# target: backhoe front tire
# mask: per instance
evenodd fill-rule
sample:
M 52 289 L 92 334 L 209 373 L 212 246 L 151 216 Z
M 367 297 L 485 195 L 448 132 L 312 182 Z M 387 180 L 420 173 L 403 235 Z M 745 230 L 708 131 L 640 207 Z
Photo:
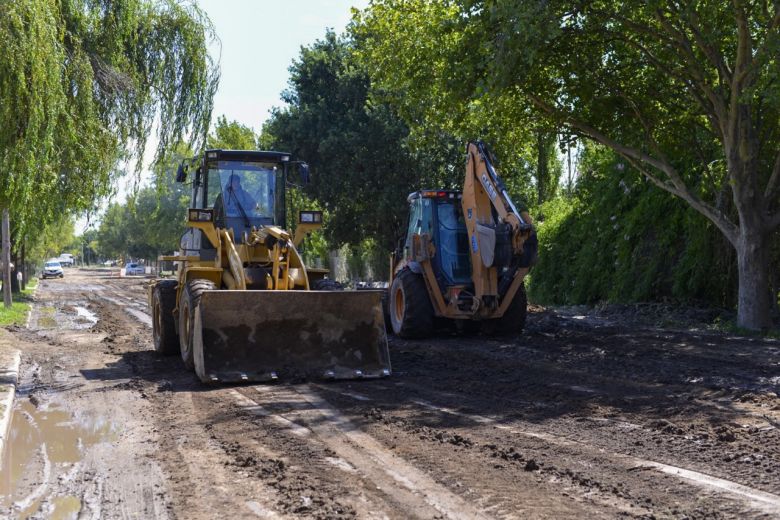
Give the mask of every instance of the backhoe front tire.
M 195 312 L 199 304 L 202 293 L 207 290 L 214 290 L 218 288 L 213 282 L 203 279 L 196 279 L 187 283 L 183 292 L 179 306 L 179 339 L 181 356 L 185 366 L 189 370 L 194 369 L 193 338 Z
M 494 320 L 488 320 L 483 323 L 483 332 L 492 335 L 502 336 L 522 333 L 525 325 L 527 312 L 527 296 L 524 288 L 524 284 L 521 284 L 516 293 L 512 301 L 502 317 Z
M 153 340 L 155 351 L 161 354 L 168 355 L 174 354 L 179 351 L 179 340 L 174 317 L 173 312 L 176 306 L 176 298 L 177 280 L 161 280 L 155 286 L 153 291 L 152 300 Z
M 434 326 L 434 312 L 425 283 L 421 275 L 416 274 L 408 269 L 402 269 L 394 279 L 390 289 L 389 308 L 390 320 L 393 332 L 401 338 L 420 338 L 431 334 Z

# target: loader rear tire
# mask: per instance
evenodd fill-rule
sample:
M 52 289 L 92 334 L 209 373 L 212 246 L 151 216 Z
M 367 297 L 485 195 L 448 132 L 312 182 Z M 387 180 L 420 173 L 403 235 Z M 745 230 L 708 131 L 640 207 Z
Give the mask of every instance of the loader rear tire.
M 312 290 L 323 291 L 343 291 L 344 289 L 340 283 L 335 280 L 329 279 L 321 279 L 316 281 L 312 285 Z
M 218 288 L 213 282 L 203 279 L 197 279 L 189 281 L 183 291 L 179 307 L 179 339 L 181 356 L 185 366 L 189 370 L 194 369 L 193 338 L 194 322 L 195 312 L 200 301 L 201 294 L 207 290 L 214 290 Z
M 390 289 L 389 313 L 393 332 L 401 338 L 420 338 L 431 334 L 434 326 L 434 314 L 432 305 L 422 276 L 414 273 L 408 269 L 402 269 L 394 279 Z
M 173 312 L 176 306 L 176 298 L 177 280 L 161 280 L 154 287 L 152 298 L 153 339 L 155 351 L 161 354 L 168 355 L 174 354 L 179 351 L 179 340 L 174 317 Z
M 483 332 L 492 335 L 509 335 L 522 333 L 525 325 L 527 312 L 527 296 L 524 288 L 524 284 L 521 284 L 512 301 L 502 317 L 494 320 L 486 320 L 483 324 Z

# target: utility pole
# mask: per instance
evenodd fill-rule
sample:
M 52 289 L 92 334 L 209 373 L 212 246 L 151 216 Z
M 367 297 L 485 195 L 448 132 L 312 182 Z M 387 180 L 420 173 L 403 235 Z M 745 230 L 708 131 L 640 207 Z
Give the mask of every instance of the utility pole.
M 10 234 L 9 211 L 7 208 L 3 208 L 2 213 L 2 255 L 3 297 L 5 308 L 11 307 L 12 303 L 11 290 L 11 277 L 10 254 Z

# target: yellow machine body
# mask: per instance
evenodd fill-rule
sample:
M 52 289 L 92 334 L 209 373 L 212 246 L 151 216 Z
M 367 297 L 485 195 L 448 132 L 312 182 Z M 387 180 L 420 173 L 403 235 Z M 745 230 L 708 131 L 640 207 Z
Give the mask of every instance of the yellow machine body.
M 452 320 L 461 328 L 465 323 L 498 322 L 506 332 L 523 330 L 526 305 L 523 281 L 536 257 L 536 239 L 530 217 L 524 209 L 518 210 L 511 200 L 495 168 L 487 147 L 482 142 L 470 142 L 467 147 L 466 171 L 462 191 L 446 190 L 424 190 L 410 194 L 410 219 L 405 244 L 391 258 L 391 277 L 387 313 L 394 332 L 402 336 L 411 337 L 429 334 L 434 324 L 433 317 Z
M 151 284 L 149 294 L 154 317 L 155 347 L 162 352 L 179 351 L 186 366 L 193 369 L 203 382 L 271 381 L 278 378 L 305 377 L 332 379 L 380 377 L 390 375 L 390 363 L 379 291 L 316 290 L 334 285 L 323 283 L 327 270 L 308 270 L 296 247 L 307 233 L 322 226 L 320 212 L 300 212 L 295 237 L 273 222 L 284 220 L 282 211 L 262 215 L 247 203 L 238 217 L 231 217 L 220 204 L 230 195 L 223 190 L 212 204 L 208 198 L 208 183 L 217 184 L 216 178 L 224 181 L 226 170 L 231 178 L 240 173 L 246 181 L 253 175 L 286 176 L 285 153 L 219 151 L 208 151 L 195 176 L 192 203 L 188 213 L 188 226 L 178 255 L 160 257 L 177 264 L 177 281 L 159 280 Z M 273 191 L 285 186 L 287 179 L 266 183 L 273 199 Z

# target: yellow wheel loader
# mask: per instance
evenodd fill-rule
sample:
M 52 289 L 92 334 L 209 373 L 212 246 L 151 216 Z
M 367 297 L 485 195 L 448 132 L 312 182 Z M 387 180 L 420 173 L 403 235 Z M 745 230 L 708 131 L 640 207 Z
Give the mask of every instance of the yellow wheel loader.
M 185 182 L 193 169 L 191 200 L 187 215 L 187 231 L 182 235 L 178 255 L 160 257 L 161 261 L 175 261 L 177 279 L 157 279 L 149 285 L 149 299 L 153 317 L 154 349 L 167 355 L 179 352 L 186 367 L 194 370 L 201 381 L 208 383 L 254 381 L 271 381 L 278 378 L 305 377 L 332 379 L 372 378 L 390 375 L 391 370 L 379 291 L 335 291 L 333 281 L 326 278 L 327 270 L 306 268 L 297 249 L 307 233 L 322 226 L 322 212 L 300 211 L 295 236 L 283 228 L 286 219 L 285 190 L 296 172 L 304 183 L 308 177 L 308 165 L 291 159 L 288 153 L 259 151 L 207 150 L 203 155 L 180 165 L 176 181 Z
M 404 244 L 391 258 L 391 279 L 386 310 L 393 333 L 402 337 L 420 337 L 432 334 L 436 325 L 445 322 L 454 323 L 459 330 L 470 331 L 480 329 L 487 333 L 520 333 L 524 327 L 527 305 L 523 282 L 536 258 L 537 242 L 531 219 L 526 210 L 515 206 L 494 166 L 494 159 L 484 143 L 478 141 L 468 143 L 466 173 L 462 192 L 453 190 L 422 190 L 409 195 L 410 212 L 409 224 Z

